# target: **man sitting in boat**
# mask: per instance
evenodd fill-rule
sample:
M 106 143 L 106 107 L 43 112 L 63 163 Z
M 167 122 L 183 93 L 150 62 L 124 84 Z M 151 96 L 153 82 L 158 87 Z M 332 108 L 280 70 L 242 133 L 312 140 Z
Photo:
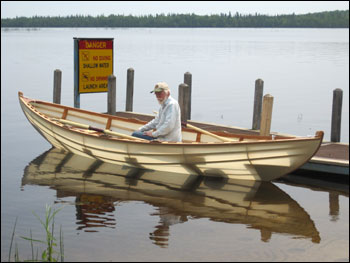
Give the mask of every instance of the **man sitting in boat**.
M 167 83 L 163 82 L 158 82 L 150 93 L 154 92 L 158 101 L 161 106 L 155 118 L 139 129 L 139 130 L 132 133 L 132 136 L 150 140 L 156 139 L 162 141 L 182 142 L 181 125 L 181 117 L 180 108 L 178 103 L 175 99 L 170 96 L 170 90 Z

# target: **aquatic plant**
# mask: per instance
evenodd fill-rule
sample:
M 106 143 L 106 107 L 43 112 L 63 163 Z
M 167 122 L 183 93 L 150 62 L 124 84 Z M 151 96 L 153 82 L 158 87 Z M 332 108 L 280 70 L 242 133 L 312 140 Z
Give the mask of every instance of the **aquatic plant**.
M 62 263 L 64 260 L 64 253 L 63 236 L 62 227 L 60 227 L 60 235 L 59 244 L 60 252 L 53 249 L 57 247 L 56 239 L 54 236 L 54 228 L 55 224 L 54 220 L 55 216 L 63 207 L 53 211 L 51 205 L 46 205 L 45 219 L 41 220 L 39 216 L 33 212 L 35 216 L 40 222 L 44 228 L 46 233 L 46 240 L 39 240 L 33 238 L 31 228 L 30 231 L 30 236 L 28 237 L 21 236 L 21 238 L 30 242 L 31 246 L 32 254 L 32 258 L 28 261 L 32 261 L 36 262 L 40 261 L 47 262 L 56 262 L 60 259 Z M 34 243 L 44 244 L 46 247 L 41 254 L 41 259 L 39 259 L 38 254 L 38 248 L 37 248 L 35 257 L 34 254 Z M 13 243 L 15 235 L 15 231 L 17 222 L 17 217 L 16 219 L 12 234 L 9 252 L 8 262 L 12 261 L 11 260 L 11 255 Z M 15 243 L 14 261 L 20 261 L 17 243 Z M 54 255 L 58 255 L 55 259 Z

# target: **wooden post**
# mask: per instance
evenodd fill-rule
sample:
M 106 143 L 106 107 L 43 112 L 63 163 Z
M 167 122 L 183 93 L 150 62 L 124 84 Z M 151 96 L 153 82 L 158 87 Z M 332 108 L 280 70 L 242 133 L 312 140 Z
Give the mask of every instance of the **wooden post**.
M 180 84 L 178 90 L 178 100 L 181 111 L 181 121 L 187 122 L 186 121 L 188 120 L 188 112 L 190 103 L 189 96 L 189 87 L 188 85 L 183 83 L 184 84 Z
M 192 74 L 190 72 L 186 72 L 184 75 L 184 83 L 188 85 L 189 87 L 188 95 L 189 97 L 189 102 L 187 116 L 187 120 L 190 120 L 191 118 L 191 103 L 192 99 L 191 101 L 192 87 Z
M 62 71 L 58 69 L 57 68 L 54 72 L 54 79 L 53 96 L 53 103 L 61 104 L 61 87 Z
M 266 94 L 263 98 L 262 112 L 261 117 L 261 122 L 260 135 L 265 136 L 269 136 L 270 134 L 271 124 L 272 118 L 273 98 L 274 97 L 269 94 Z
M 340 142 L 341 128 L 341 123 L 342 105 L 343 93 L 342 89 L 334 89 L 333 92 L 333 100 L 332 111 L 331 130 L 331 142 Z
M 134 70 L 133 68 L 129 68 L 127 71 L 127 83 L 126 100 L 126 106 L 125 111 L 133 111 L 133 102 L 134 84 Z
M 264 81 L 260 79 L 257 79 L 255 82 L 255 92 L 254 99 L 253 118 L 252 129 L 254 130 L 258 130 L 260 129 L 261 117 L 262 106 L 263 90 Z
M 107 100 L 108 106 L 107 113 L 111 115 L 115 115 L 116 113 L 116 77 L 112 74 L 108 76 L 108 96 Z
M 73 55 L 74 61 L 74 107 L 76 108 L 80 108 L 80 102 L 79 83 L 79 67 L 78 69 L 79 61 L 79 39 L 77 38 L 73 38 L 74 40 L 74 57 Z

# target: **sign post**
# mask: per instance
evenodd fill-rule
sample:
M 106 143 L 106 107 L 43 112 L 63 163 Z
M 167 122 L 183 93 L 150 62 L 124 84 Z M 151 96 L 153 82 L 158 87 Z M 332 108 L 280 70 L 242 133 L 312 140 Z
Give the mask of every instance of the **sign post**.
M 80 108 L 80 93 L 87 93 L 108 92 L 108 76 L 113 74 L 113 38 L 74 38 L 74 107 Z

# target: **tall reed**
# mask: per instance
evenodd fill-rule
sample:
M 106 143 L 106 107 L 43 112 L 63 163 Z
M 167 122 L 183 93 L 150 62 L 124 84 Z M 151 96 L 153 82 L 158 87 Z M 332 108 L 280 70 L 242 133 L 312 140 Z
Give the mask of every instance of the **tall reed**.
M 43 227 L 44 227 L 46 235 L 46 240 L 37 240 L 32 237 L 32 232 L 30 229 L 30 237 L 21 236 L 22 239 L 29 241 L 31 245 L 32 257 L 29 261 L 57 262 L 59 258 L 62 263 L 64 260 L 64 255 L 63 236 L 62 227 L 60 227 L 60 239 L 59 241 L 60 251 L 55 251 L 54 248 L 57 247 L 56 239 L 54 236 L 54 228 L 55 224 L 54 220 L 55 216 L 63 207 L 53 211 L 51 205 L 46 205 L 45 219 L 41 220 L 39 216 L 33 212 L 35 216 L 40 222 Z M 38 247 L 36 252 L 36 256 L 34 256 L 34 243 L 44 244 L 46 247 L 41 254 L 41 259 L 38 258 Z M 17 222 L 17 217 L 16 219 L 11 239 L 11 242 L 9 252 L 9 263 L 11 260 L 11 255 L 12 247 L 15 235 L 15 231 Z M 16 242 L 15 246 L 14 261 L 20 261 L 19 256 L 18 248 Z M 57 258 L 54 257 L 55 254 L 57 254 Z

